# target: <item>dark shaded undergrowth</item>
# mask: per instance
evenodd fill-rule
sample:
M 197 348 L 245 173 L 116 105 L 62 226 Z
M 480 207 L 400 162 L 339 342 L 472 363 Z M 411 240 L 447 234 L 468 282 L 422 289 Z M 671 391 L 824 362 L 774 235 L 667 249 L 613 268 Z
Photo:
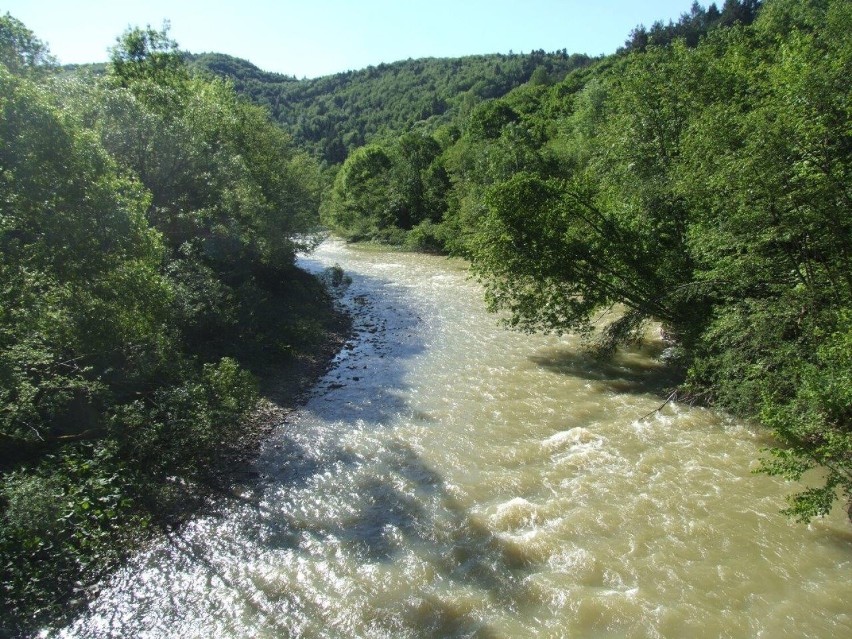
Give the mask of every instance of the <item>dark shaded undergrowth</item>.
M 334 308 L 332 300 L 316 278 L 294 267 L 278 280 L 258 286 L 263 304 L 253 304 L 254 332 L 211 335 L 206 347 L 198 349 L 211 362 L 224 354 L 227 360 L 237 362 L 242 375 L 251 375 L 250 393 L 245 395 L 239 422 L 213 419 L 182 423 L 172 403 L 172 431 L 149 444 L 159 460 L 145 459 L 141 445 L 129 446 L 107 430 L 80 439 L 48 441 L 16 455 L 6 448 L 2 469 L 4 514 L 0 540 L 3 605 L 0 615 L 0 637 L 27 636 L 44 627 L 59 626 L 71 619 L 97 593 L 98 583 L 130 554 L 161 534 L 176 530 L 212 500 L 228 496 L 255 478 L 250 466 L 264 437 L 301 401 L 307 389 L 322 375 L 350 332 L 350 319 Z M 219 366 L 211 383 L 235 384 Z M 187 401 L 192 400 L 192 389 L 186 389 Z

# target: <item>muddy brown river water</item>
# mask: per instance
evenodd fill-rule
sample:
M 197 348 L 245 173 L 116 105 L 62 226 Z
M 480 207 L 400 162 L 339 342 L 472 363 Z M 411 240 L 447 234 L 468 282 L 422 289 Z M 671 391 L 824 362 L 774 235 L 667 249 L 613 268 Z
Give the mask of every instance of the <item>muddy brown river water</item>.
M 260 485 L 218 507 L 171 539 L 137 556 L 106 584 L 89 612 L 59 634 L 64 637 L 382 637 L 751 638 L 852 638 L 852 530 L 840 512 L 804 527 L 779 514 L 791 486 L 752 472 L 766 438 L 746 425 L 716 412 L 674 404 L 643 419 L 661 403 L 660 394 L 672 380 L 656 357 L 663 345 L 652 342 L 605 365 L 587 358 L 574 338 L 526 335 L 505 331 L 483 307 L 481 291 L 460 262 L 422 255 L 353 248 L 329 240 L 301 263 L 314 272 L 339 263 L 354 280 L 340 299 L 355 315 L 357 332 L 304 407 L 276 430 L 259 459 Z

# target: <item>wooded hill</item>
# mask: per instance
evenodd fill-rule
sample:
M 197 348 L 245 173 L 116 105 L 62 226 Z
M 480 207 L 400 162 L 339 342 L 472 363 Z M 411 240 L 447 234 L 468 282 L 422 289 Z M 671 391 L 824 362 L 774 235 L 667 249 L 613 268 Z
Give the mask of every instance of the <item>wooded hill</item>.
M 562 80 L 571 70 L 588 65 L 592 60 L 586 55 L 570 55 L 565 51 L 550 53 L 540 50 L 525 54 L 497 54 L 450 58 L 411 59 L 313 79 L 297 80 L 293 77 L 262 71 L 247 61 L 222 54 L 214 53 L 187 56 L 191 66 L 231 80 L 238 92 L 270 110 L 274 119 L 291 135 L 297 144 L 312 151 L 328 164 L 340 164 L 352 150 L 372 141 L 390 138 L 414 127 L 432 128 L 466 115 L 481 101 L 502 96 L 514 88 L 528 82 L 547 84 Z

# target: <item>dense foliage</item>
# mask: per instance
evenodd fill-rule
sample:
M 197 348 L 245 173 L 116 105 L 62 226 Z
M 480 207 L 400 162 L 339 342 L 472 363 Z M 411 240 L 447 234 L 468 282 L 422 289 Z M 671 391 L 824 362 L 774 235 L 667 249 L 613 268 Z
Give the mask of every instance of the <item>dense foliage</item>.
M 415 133 L 410 133 L 400 137 L 387 149 L 374 145 L 368 145 L 355 151 L 340 170 L 324 205 L 325 220 L 353 240 L 379 239 L 393 243 L 420 238 L 424 229 L 433 227 L 442 218 L 449 181 L 439 157 L 441 148 L 433 138 Z M 412 245 L 418 248 L 430 248 L 426 241 Z M 441 242 L 432 246 L 440 251 Z M 410 233 L 416 226 L 420 233 Z
M 423 138 L 431 147 L 429 171 L 445 171 L 444 202 L 434 203 L 396 178 L 405 166 L 396 141 L 362 148 L 345 161 L 325 206 L 325 220 L 349 236 L 437 246 L 470 258 L 492 308 L 508 311 L 509 323 L 519 329 L 591 332 L 594 319 L 617 304 L 625 310 L 598 338 L 604 351 L 638 334 L 650 319 L 660 323 L 687 375 L 679 396 L 721 407 L 771 427 L 780 440 L 762 469 L 797 481 L 814 468 L 812 485 L 792 497 L 789 513 L 803 521 L 827 513 L 838 496 L 848 501 L 852 518 L 852 371 L 850 353 L 852 306 L 852 135 L 850 129 L 852 54 L 852 6 L 841 0 L 774 0 L 763 4 L 726 2 L 723 15 L 743 15 L 743 20 L 714 18 L 693 7 L 701 38 L 677 38 L 661 47 L 647 42 L 572 73 L 552 86 L 528 83 L 500 99 L 479 104 L 469 115 Z M 424 204 L 422 217 L 399 217 L 403 191 Z M 676 28 L 691 24 L 686 14 Z
M 83 597 L 86 585 L 121 558 L 124 543 L 153 522 L 165 522 L 173 506 L 216 478 L 217 463 L 237 445 L 245 416 L 256 404 L 257 381 L 238 361 L 285 356 L 306 345 L 317 334 L 321 289 L 293 267 L 293 258 L 318 220 L 318 169 L 259 108 L 239 99 L 227 82 L 193 76 L 165 32 L 131 29 L 117 42 L 108 74 L 98 82 L 52 76 L 45 45 L 9 15 L 0 18 L 0 407 L 0 580 L 3 601 L 0 628 L 21 630 L 62 614 L 69 602 Z
M 218 54 L 205 54 L 190 57 L 192 65 L 233 80 L 237 90 L 270 109 L 274 117 L 302 148 L 308 148 L 328 164 L 339 164 L 353 150 L 367 143 L 396 136 L 416 125 L 431 128 L 468 111 L 481 101 L 501 96 L 527 81 L 546 83 L 560 80 L 571 70 L 588 64 L 591 60 L 585 55 L 568 55 L 566 51 L 548 53 L 541 50 L 523 54 L 495 54 L 443 59 L 430 58 L 395 62 L 313 79 L 296 80 L 290 77 L 260 71 L 245 61 Z
M 754 21 L 761 5 L 761 0 L 724 0 L 721 11 L 714 2 L 705 9 L 695 0 L 689 11 L 682 14 L 677 22 L 669 21 L 668 25 L 660 21 L 654 22 L 649 29 L 640 24 L 632 31 L 621 52 L 626 51 L 645 50 L 649 45 L 662 46 L 681 40 L 688 46 L 696 46 L 701 38 L 711 30 L 721 27 L 729 27 L 735 24 L 748 25 Z

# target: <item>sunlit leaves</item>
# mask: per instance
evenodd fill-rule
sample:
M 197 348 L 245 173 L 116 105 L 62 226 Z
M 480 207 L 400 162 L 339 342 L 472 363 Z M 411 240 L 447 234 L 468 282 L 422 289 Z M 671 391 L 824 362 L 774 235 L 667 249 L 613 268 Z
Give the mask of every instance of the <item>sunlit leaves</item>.
M 55 60 L 49 52 L 47 45 L 36 37 L 25 25 L 8 13 L 0 17 L 0 62 L 11 72 L 18 75 L 26 75 L 36 77 L 40 76 L 55 65 Z

